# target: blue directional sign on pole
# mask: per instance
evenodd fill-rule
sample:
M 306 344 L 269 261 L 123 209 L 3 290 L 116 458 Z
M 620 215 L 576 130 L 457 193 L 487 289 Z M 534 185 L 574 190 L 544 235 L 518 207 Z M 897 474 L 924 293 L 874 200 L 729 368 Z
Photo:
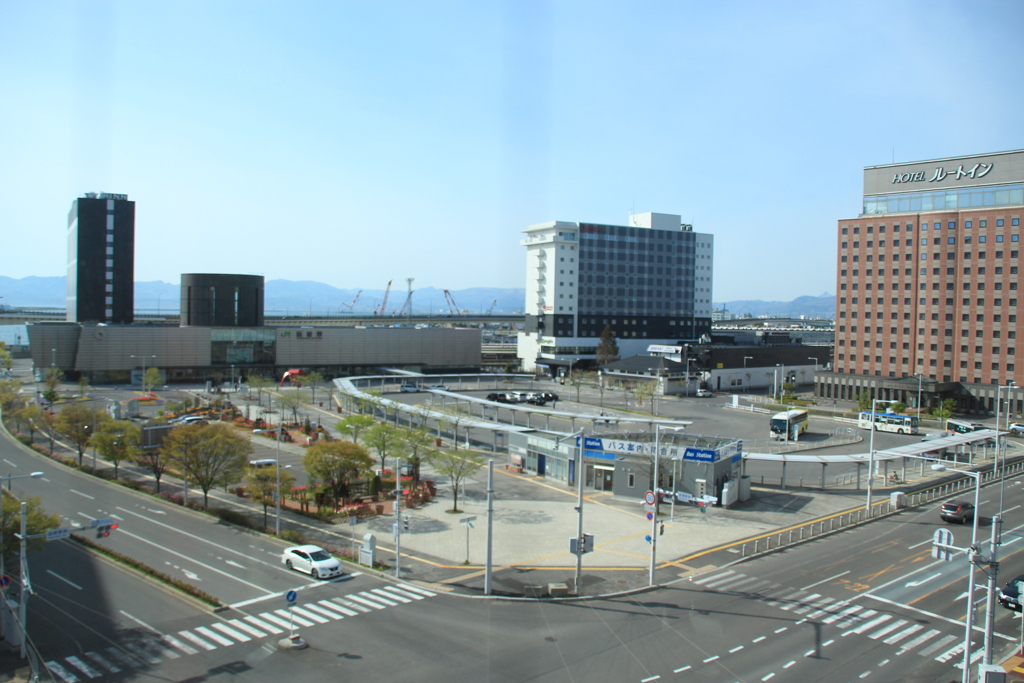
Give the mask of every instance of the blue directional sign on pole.
M 289 590 L 286 594 L 286 601 L 288 604 L 292 604 L 296 602 L 297 598 L 297 591 L 293 590 Z

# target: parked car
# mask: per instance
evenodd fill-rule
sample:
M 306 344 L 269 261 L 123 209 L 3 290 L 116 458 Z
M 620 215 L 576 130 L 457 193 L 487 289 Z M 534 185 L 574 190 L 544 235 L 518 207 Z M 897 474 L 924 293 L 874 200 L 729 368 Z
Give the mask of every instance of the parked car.
M 1003 588 L 997 590 L 997 597 L 999 604 L 1005 608 L 1018 612 L 1023 612 L 1020 597 L 1020 592 L 1018 589 L 1018 582 L 1024 582 L 1024 575 L 1015 578 L 1005 584 Z
M 942 504 L 940 510 L 940 516 L 943 521 L 952 522 L 963 524 L 974 520 L 975 512 L 975 508 L 973 504 L 965 501 L 950 501 Z
M 339 561 L 320 547 L 315 545 L 304 545 L 287 548 L 282 555 L 282 562 L 290 570 L 295 570 L 308 573 L 314 578 L 330 578 L 336 576 L 340 576 L 343 572 Z
M 1009 426 L 1009 430 L 1013 435 L 1018 436 L 1024 436 L 1024 423 L 1011 423 Z
M 543 397 L 545 401 L 552 402 L 556 402 L 560 400 L 558 395 L 553 392 L 541 392 L 541 396 Z
M 448 385 L 440 384 L 430 385 L 429 390 L 450 391 L 450 387 Z
M 712 391 L 705 389 L 698 389 L 696 392 L 696 398 L 709 398 L 713 396 Z
M 408 383 L 403 383 L 400 387 L 400 392 L 405 393 L 415 393 L 420 391 L 419 386 L 414 384 Z
M 541 406 L 546 405 L 547 401 L 544 397 L 543 393 L 539 392 L 533 392 L 525 394 L 525 401 L 530 404 L 535 405 Z

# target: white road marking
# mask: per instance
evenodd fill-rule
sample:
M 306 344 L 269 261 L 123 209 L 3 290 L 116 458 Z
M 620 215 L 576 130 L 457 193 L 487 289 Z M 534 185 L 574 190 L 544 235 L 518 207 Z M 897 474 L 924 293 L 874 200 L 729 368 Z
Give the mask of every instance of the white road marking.
M 405 591 L 399 588 L 390 586 L 385 588 L 389 593 L 393 593 L 410 599 L 411 600 L 421 600 L 426 596 L 419 595 L 415 593 Z
M 391 599 L 399 601 L 403 603 L 411 603 L 412 599 L 399 594 L 385 587 L 384 589 L 373 589 L 372 592 L 383 595 Z
M 331 610 L 336 610 L 347 616 L 356 616 L 360 613 L 349 609 L 348 609 L 329 600 L 323 600 L 317 603 Z
M 188 631 L 184 631 L 184 630 L 177 633 L 183 638 L 197 645 L 203 649 L 209 651 L 214 650 L 216 647 Z
M 915 633 L 923 629 L 924 627 L 918 624 L 914 624 L 885 639 L 883 642 L 887 644 L 895 644 Z
M 351 594 L 347 596 L 350 599 L 379 610 L 381 609 L 385 609 L 385 606 L 377 603 L 369 599 L 362 594 Z
M 791 660 L 791 661 L 784 665 L 783 668 L 786 669 L 787 669 L 794 665 L 796 662 L 795 660 Z
M 822 647 L 826 647 L 835 642 L 834 639 L 830 639 L 822 644 Z
M 709 658 L 703 660 L 703 663 L 709 663 L 716 660 L 720 658 L 720 655 L 716 655 Z
M 292 620 L 296 624 L 303 627 L 309 627 L 314 625 L 314 623 L 306 620 L 299 616 L 293 614 L 289 614 L 289 610 L 284 609 L 274 610 L 275 614 L 286 620 Z
M 862 606 L 856 605 L 846 608 L 822 620 L 823 623 L 830 624 L 846 617 L 853 613 L 862 609 Z
M 935 574 L 925 579 L 915 581 L 911 581 L 904 584 L 904 587 L 917 587 L 921 586 L 930 581 L 943 575 L 940 573 L 935 573 Z
M 148 647 L 150 650 L 154 650 L 161 656 L 171 659 L 176 659 L 180 657 L 178 653 L 165 647 L 162 642 L 155 640 L 152 638 L 144 638 L 143 645 Z
M 83 590 L 81 586 L 80 586 L 51 570 L 47 570 L 47 573 L 62 581 L 75 588 L 79 590 Z
M 241 642 L 248 642 L 252 640 L 251 637 L 234 629 L 227 625 L 219 622 L 215 622 L 211 624 L 211 628 L 216 629 L 227 636 Z
M 935 657 L 935 659 L 940 662 L 945 663 L 960 654 L 964 649 L 963 643 L 959 643 L 939 656 Z
M 853 629 L 847 631 L 842 634 L 844 637 L 851 634 L 861 634 L 871 629 L 888 620 L 892 619 L 892 616 L 887 614 L 882 614 L 877 617 L 868 621 Z
M 333 620 L 338 620 L 343 618 L 343 614 L 329 610 L 318 604 L 305 603 L 304 608 Z
M 121 669 L 97 652 L 87 652 L 86 655 L 88 657 L 98 664 L 112 673 L 117 673 L 121 672 Z
M 197 627 L 193 630 L 201 636 L 209 639 L 223 646 L 233 645 L 234 643 L 230 640 L 211 630 L 205 627 Z
M 119 610 L 119 613 L 135 622 L 140 625 L 144 628 L 156 634 L 162 633 L 148 624 L 130 614 L 123 610 Z
M 413 592 L 418 593 L 426 597 L 432 597 L 436 595 L 436 593 L 421 588 L 410 584 L 401 584 L 403 590 L 408 590 Z
M 308 610 L 303 607 L 292 607 L 291 609 L 296 616 L 319 624 L 324 623 L 328 623 L 329 620 L 314 612 Z
M 47 669 L 56 674 L 67 683 L 77 683 L 80 679 L 76 676 L 62 667 L 57 661 L 49 661 L 44 663 Z
M 744 649 L 744 645 L 739 645 L 729 650 L 729 653 L 734 653 Z
M 139 643 L 129 641 L 124 643 L 124 647 L 132 653 L 135 657 L 152 665 L 159 664 L 161 660 L 145 650 Z
M 110 654 L 112 658 L 116 660 L 123 666 L 127 668 L 132 668 L 143 665 L 143 663 L 117 647 L 109 647 L 105 650 Z
M 776 673 L 770 673 L 765 676 L 761 678 L 761 681 L 767 681 L 774 677 Z
M 878 601 L 922 614 L 932 618 L 942 620 L 963 629 L 963 623 L 957 620 L 939 615 L 928 611 L 919 609 L 911 606 L 889 600 L 876 595 L 864 594 L 865 596 Z M 1011 642 L 1018 642 L 1018 636 L 1010 636 L 994 631 L 993 635 Z M 981 627 L 975 626 L 975 630 L 982 631 Z
M 225 563 L 234 567 L 242 569 L 246 569 L 246 567 L 241 564 L 236 562 L 232 560 L 226 560 Z
M 259 620 L 256 616 L 243 616 L 244 620 L 255 626 L 257 629 L 261 629 L 269 633 L 284 633 L 284 631 L 272 623 L 266 623 L 271 621 L 267 619 L 265 622 Z M 284 628 L 288 628 L 287 623 Z M 266 617 L 265 613 L 263 616 Z
M 368 591 L 361 592 L 360 595 L 380 601 L 389 606 L 397 606 L 399 603 L 385 597 L 388 594 L 379 589 L 372 589 Z
M 193 581 L 201 581 L 202 579 L 196 574 L 188 569 L 182 568 L 184 575 L 189 579 Z
M 936 629 L 931 629 L 925 633 L 906 643 L 902 647 L 899 653 L 901 654 L 906 651 L 914 649 L 937 635 L 938 635 L 942 632 Z
M 691 664 L 683 667 L 674 670 L 673 672 L 675 673 L 679 673 L 690 669 L 692 668 Z
M 762 641 L 766 639 L 766 636 L 759 636 L 759 637 L 752 640 L 752 643 L 757 643 Z
M 721 578 L 726 576 L 735 574 L 735 571 L 731 570 L 727 570 L 726 572 L 709 576 L 694 581 L 690 580 L 695 584 L 700 585 L 717 578 Z
M 868 635 L 869 638 L 876 640 L 889 633 L 906 625 L 910 621 L 903 619 L 899 619 L 891 624 L 887 625 L 875 632 Z
M 94 669 L 85 662 L 75 656 L 69 656 L 64 658 L 66 661 L 85 675 L 90 678 L 98 678 L 102 673 Z
M 650 681 L 654 681 L 660 679 L 660 675 L 657 675 L 642 679 L 641 678 L 641 683 L 649 683 Z
M 259 616 L 259 618 L 284 629 L 289 629 L 290 627 L 288 620 L 279 617 L 270 613 L 264 613 Z M 252 617 L 245 617 L 246 620 L 255 623 Z M 280 631 L 271 631 L 279 633 Z
M 356 610 L 360 613 L 369 613 L 371 610 L 367 608 L 360 604 L 355 603 L 340 597 L 332 598 L 332 600 L 349 608 Z
M 95 497 L 81 492 L 74 489 L 69 489 L 69 491 L 83 497 L 93 500 L 95 500 Z
M 239 619 L 233 619 L 228 621 L 235 627 L 257 638 L 263 637 L 267 634 L 265 633 Z
M 851 572 L 848 570 L 828 578 L 809 585 L 802 588 L 802 590 L 807 590 L 818 585 L 828 582 L 845 575 Z
M 934 643 L 927 648 L 918 653 L 922 656 L 928 656 L 953 642 L 958 642 L 958 636 L 951 635 L 947 635 Z
M 777 634 L 785 631 L 788 630 L 788 627 L 782 627 L 776 630 L 773 632 Z
M 166 634 L 161 636 L 162 641 L 180 650 L 185 654 L 190 655 L 199 653 L 198 651 L 186 644 L 182 642 L 173 636 Z

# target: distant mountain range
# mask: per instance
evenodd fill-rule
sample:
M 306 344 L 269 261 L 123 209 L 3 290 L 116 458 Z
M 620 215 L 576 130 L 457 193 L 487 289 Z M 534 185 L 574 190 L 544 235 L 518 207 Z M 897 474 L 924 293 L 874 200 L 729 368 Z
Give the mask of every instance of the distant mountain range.
M 381 306 L 385 292 L 379 289 L 339 289 L 326 284 L 309 281 L 271 280 L 266 282 L 265 310 L 272 315 L 319 315 L 345 313 L 369 314 Z M 66 281 L 65 276 L 12 278 L 0 276 L 0 305 L 7 307 L 65 307 Z M 716 309 L 724 309 L 736 315 L 825 318 L 834 318 L 835 296 L 826 293 L 819 296 L 802 296 L 789 302 L 749 300 L 713 303 Z M 457 310 L 472 313 L 523 313 L 526 289 L 470 288 L 449 292 Z M 135 282 L 135 308 L 140 311 L 168 313 L 178 311 L 180 306 L 180 285 L 159 281 Z M 443 290 L 427 287 L 412 291 L 413 313 L 448 313 L 451 309 Z M 408 296 L 407 290 L 396 287 L 389 292 L 386 311 L 391 314 L 402 309 Z

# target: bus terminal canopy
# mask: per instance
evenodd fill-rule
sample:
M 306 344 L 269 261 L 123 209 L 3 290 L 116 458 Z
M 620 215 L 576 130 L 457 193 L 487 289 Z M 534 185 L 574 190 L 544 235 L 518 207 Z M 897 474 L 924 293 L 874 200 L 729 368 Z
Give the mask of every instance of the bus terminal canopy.
M 903 457 L 918 458 L 926 457 L 930 453 L 996 439 L 997 431 L 993 429 L 983 429 L 965 434 L 958 434 L 910 444 L 896 448 L 877 450 L 875 454 L 875 461 L 892 460 Z M 783 453 L 744 453 L 742 458 L 750 460 L 779 462 L 832 464 L 856 462 L 868 462 L 871 453 L 835 455 L 818 455 Z

